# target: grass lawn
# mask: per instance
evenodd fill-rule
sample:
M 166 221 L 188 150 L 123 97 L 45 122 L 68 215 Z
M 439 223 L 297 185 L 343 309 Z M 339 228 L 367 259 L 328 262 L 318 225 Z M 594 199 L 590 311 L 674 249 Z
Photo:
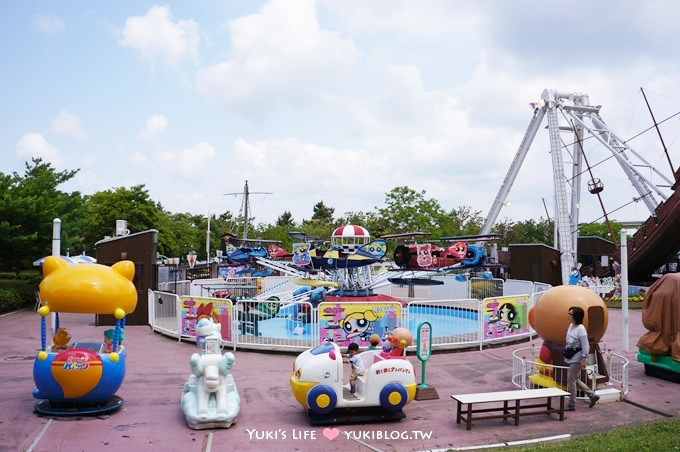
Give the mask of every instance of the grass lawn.
M 619 429 L 603 433 L 576 437 L 570 440 L 509 448 L 514 452 L 552 451 L 587 452 L 620 451 L 657 451 L 661 452 L 680 451 L 680 420 L 674 419 L 666 421 L 639 426 Z

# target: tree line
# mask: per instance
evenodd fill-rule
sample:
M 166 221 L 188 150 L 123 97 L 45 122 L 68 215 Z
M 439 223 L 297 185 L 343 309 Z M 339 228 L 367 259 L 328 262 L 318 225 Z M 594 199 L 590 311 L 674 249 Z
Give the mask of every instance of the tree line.
M 184 259 L 188 251 L 195 251 L 199 260 L 206 260 L 206 234 L 209 218 L 200 214 L 168 212 L 159 202 L 152 201 L 144 185 L 114 188 L 86 195 L 76 191 L 69 193 L 60 190 L 60 186 L 74 177 L 79 170 L 58 171 L 39 157 L 26 162 L 24 174 L 0 174 L 0 271 L 21 271 L 31 268 L 33 261 L 52 253 L 52 225 L 55 218 L 61 218 L 61 253 L 73 255 L 93 253 L 95 243 L 114 234 L 116 220 L 125 219 L 131 233 L 154 229 L 159 230 L 157 247 L 159 255 Z M 399 186 L 386 193 L 385 204 L 369 212 L 348 212 L 336 217 L 335 209 L 321 201 L 314 205 L 312 218 L 296 222 L 289 211 L 284 211 L 279 215 L 275 224 L 257 223 L 249 217 L 249 237 L 280 241 L 288 250 L 295 240 L 288 232 L 299 231 L 323 239 L 329 239 L 334 228 L 346 224 L 356 224 L 365 227 L 373 237 L 417 231 L 430 232 L 432 238 L 476 234 L 480 232 L 484 219 L 481 212 L 465 205 L 448 211 L 435 199 L 427 198 L 425 191 L 417 191 L 405 186 Z M 492 231 L 500 236 L 499 246 L 517 243 L 532 243 L 553 244 L 553 233 L 550 221 L 541 218 L 516 222 L 508 219 L 497 222 Z M 210 216 L 210 250 L 219 249 L 221 237 L 229 233 L 238 236 L 243 229 L 243 219 L 238 212 L 227 212 Z M 609 239 L 609 229 L 603 224 L 590 224 L 581 226 L 580 235 L 594 235 Z M 621 230 L 621 225 L 614 225 L 615 229 Z

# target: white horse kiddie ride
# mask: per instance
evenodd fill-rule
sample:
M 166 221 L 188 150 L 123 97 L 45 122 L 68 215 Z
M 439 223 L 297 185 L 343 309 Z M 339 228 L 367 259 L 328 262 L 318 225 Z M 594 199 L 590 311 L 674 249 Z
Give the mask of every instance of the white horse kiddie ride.
M 240 410 L 240 400 L 231 371 L 235 358 L 233 353 L 229 352 L 222 355 L 220 348 L 220 324 L 214 322 L 210 319 L 205 318 L 198 321 L 196 326 L 197 344 L 202 349 L 202 353 L 193 353 L 190 359 L 192 374 L 183 389 L 181 404 L 188 427 L 195 429 L 220 428 L 229 428 L 235 422 Z

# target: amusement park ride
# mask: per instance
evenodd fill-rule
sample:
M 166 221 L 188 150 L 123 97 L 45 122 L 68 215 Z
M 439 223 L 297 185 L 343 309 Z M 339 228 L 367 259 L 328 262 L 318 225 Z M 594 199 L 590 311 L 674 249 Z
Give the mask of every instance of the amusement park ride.
M 56 256 L 48 256 L 43 263 L 44 278 L 39 286 L 40 302 L 38 313 L 41 317 L 41 348 L 34 361 L 33 375 L 36 386 L 32 396 L 41 400 L 35 404 L 34 410 L 39 414 L 60 416 L 93 415 L 115 411 L 123 405 L 124 400 L 115 394 L 122 383 L 125 375 L 127 352 L 122 344 L 126 316 L 134 311 L 137 303 L 137 293 L 133 281 L 135 271 L 134 262 L 127 260 L 121 261 L 110 267 L 98 264 L 70 264 Z M 116 326 L 110 346 L 104 341 L 84 341 L 70 342 L 71 337 L 65 329 L 59 327 L 59 315 L 65 313 L 90 314 L 113 314 L 116 319 Z M 51 313 L 55 314 L 54 338 L 52 344 L 47 343 L 47 326 L 46 317 Z
M 496 263 L 489 262 L 486 249 L 481 243 L 485 241 L 497 240 L 499 236 L 494 234 L 482 235 L 473 235 L 449 237 L 443 237 L 436 240 L 429 240 L 425 243 L 417 243 L 416 238 L 421 237 L 428 237 L 430 233 L 420 232 L 407 233 L 382 236 L 383 239 L 410 239 L 409 243 L 398 245 L 394 251 L 394 262 L 397 267 L 393 270 L 401 272 L 401 276 L 388 279 L 394 284 L 421 285 L 441 284 L 442 281 L 419 277 L 403 277 L 409 272 L 435 272 L 441 274 L 466 269 L 484 267 L 498 267 Z M 467 243 L 474 240 L 475 244 Z M 435 243 L 445 244 L 440 246 Z
M 571 268 L 577 265 L 577 245 L 583 176 L 587 171 L 592 178 L 587 182 L 588 191 L 597 196 L 603 206 L 601 194 L 605 187 L 600 179 L 593 176 L 593 167 L 589 164 L 583 144 L 586 139 L 594 139 L 606 149 L 620 167 L 639 196 L 633 200 L 644 203 L 651 215 L 644 228 L 638 231 L 628 255 L 629 276 L 634 280 L 642 280 L 650 274 L 680 249 L 680 199 L 674 190 L 669 196 L 668 187 L 675 189 L 678 172 L 671 166 L 671 170 L 675 177 L 671 180 L 646 160 L 624 140 L 615 134 L 605 123 L 599 114 L 601 106 L 591 106 L 587 94 L 562 92 L 546 88 L 542 94 L 540 100 L 532 104 L 533 116 L 524 136 L 481 230 L 481 234 L 490 234 L 532 143 L 544 119 L 547 118 L 552 163 L 555 207 L 555 247 L 561 251 L 561 267 L 563 283 L 567 284 Z M 571 133 L 570 144 L 564 144 L 561 132 Z M 656 185 L 646 174 L 652 175 L 662 181 L 662 185 Z M 571 166 L 571 175 L 564 170 Z M 618 243 L 616 237 L 611 237 L 614 244 Z M 604 217 L 609 221 L 605 212 Z

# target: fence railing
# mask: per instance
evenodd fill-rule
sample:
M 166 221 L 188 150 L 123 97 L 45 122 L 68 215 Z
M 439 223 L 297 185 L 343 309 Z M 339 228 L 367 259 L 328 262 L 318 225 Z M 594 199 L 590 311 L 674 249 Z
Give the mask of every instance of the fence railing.
M 429 321 L 433 334 L 431 341 L 434 349 L 444 346 L 475 346 L 483 343 L 483 337 L 481 336 L 483 315 L 481 315 L 483 303 L 476 299 L 462 299 L 460 300 L 439 300 L 413 301 L 409 302 L 405 311 L 403 324 L 408 327 L 411 332 L 415 332 L 421 321 Z
M 513 362 L 512 383 L 521 389 L 531 389 L 541 387 L 557 387 L 567 390 L 567 376 L 568 366 L 557 366 L 541 362 L 538 356 L 541 349 L 533 346 L 518 349 L 513 352 Z M 603 354 L 605 369 L 600 369 L 593 355 L 589 355 L 584 380 L 594 391 L 600 382 L 609 385 L 617 385 L 619 390 L 625 395 L 628 391 L 628 367 L 629 361 L 624 356 L 608 351 Z
M 404 306 L 397 301 L 388 303 L 323 302 L 316 306 L 307 299 L 286 295 L 236 301 L 226 298 L 191 296 L 179 296 L 169 292 L 149 291 L 149 323 L 155 331 L 183 340 L 195 340 L 195 324 L 202 317 L 211 317 L 221 325 L 223 345 L 256 349 L 282 349 L 300 351 L 316 346 L 325 338 L 332 337 L 336 342 L 349 340 L 350 331 L 343 331 L 346 319 L 365 317 L 364 321 L 376 323 L 373 330 L 366 329 L 361 336 L 350 340 L 366 346 L 369 332 L 386 333 L 397 327 L 409 328 L 415 339 L 420 322 L 427 321 L 431 324 L 433 349 L 481 348 L 488 343 L 516 341 L 530 336 L 532 332 L 528 324 L 528 307 L 530 299 L 529 295 L 496 297 L 483 299 L 413 300 Z M 518 314 L 510 321 L 502 316 L 509 308 Z M 367 311 L 376 312 L 375 316 L 365 315 Z
M 154 330 L 163 334 L 181 339 L 181 330 L 180 297 L 174 293 L 148 290 L 148 307 L 149 323 Z

